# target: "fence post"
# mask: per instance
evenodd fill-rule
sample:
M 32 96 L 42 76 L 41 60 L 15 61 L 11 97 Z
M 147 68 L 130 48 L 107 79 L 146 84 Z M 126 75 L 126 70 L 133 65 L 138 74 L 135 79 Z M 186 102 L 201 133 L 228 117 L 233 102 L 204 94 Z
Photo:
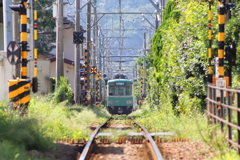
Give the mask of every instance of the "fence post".
M 209 91 L 209 98 L 212 100 L 214 100 L 214 97 L 213 92 L 214 92 L 211 83 L 208 87 Z M 214 114 L 214 103 L 210 102 L 209 103 L 209 112 L 210 114 Z M 209 124 L 213 124 L 214 122 L 214 120 L 213 122 L 214 118 L 210 116 L 209 115 L 210 120 L 209 118 Z
M 211 103 L 208 99 L 207 104 L 207 112 L 208 124 L 211 124 L 211 122 L 210 118 L 209 113 L 212 113 L 210 112 L 211 108 Z M 210 88 L 208 83 L 207 88 L 207 98 L 210 99 L 211 99 Z
M 221 88 L 220 93 L 220 98 L 221 106 L 220 104 L 219 108 L 220 106 L 219 111 L 220 112 L 219 117 L 221 117 L 221 119 L 224 119 L 224 107 L 222 105 L 224 102 L 224 92 L 226 92 L 222 90 L 222 86 Z M 224 128 L 224 123 L 221 121 L 220 120 L 221 128 L 222 133 Z
M 217 115 L 217 106 L 218 108 L 217 104 L 214 103 L 213 108 L 213 113 L 216 117 Z M 216 93 L 216 89 L 213 89 L 213 93 L 212 91 L 213 95 L 213 100 L 216 101 L 217 101 Z M 214 119 L 214 123 L 215 125 L 217 121 L 215 117 Z M 212 85 L 215 86 L 217 85 Z
M 239 110 L 240 106 L 240 93 L 237 92 L 237 100 L 238 104 L 237 105 Z M 238 126 L 240 126 L 240 114 L 238 110 L 237 115 Z M 238 135 L 238 145 L 240 145 L 240 130 L 237 131 Z M 238 151 L 239 152 L 240 152 L 239 148 Z M 240 90 L 240 88 L 237 89 Z
M 228 105 L 231 106 L 232 106 L 232 92 L 228 91 Z M 232 110 L 229 108 L 227 109 L 228 113 L 228 122 L 231 123 L 232 121 L 232 117 L 231 119 L 232 114 Z M 232 137 L 232 128 L 229 124 L 228 126 L 228 137 L 231 141 Z M 231 89 L 231 87 L 228 87 L 228 89 Z

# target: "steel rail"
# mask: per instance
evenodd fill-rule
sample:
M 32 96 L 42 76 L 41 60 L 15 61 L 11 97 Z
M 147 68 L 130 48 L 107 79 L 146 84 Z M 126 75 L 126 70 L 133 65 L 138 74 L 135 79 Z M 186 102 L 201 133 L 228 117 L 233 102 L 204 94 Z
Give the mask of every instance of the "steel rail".
M 154 150 L 155 154 L 156 155 L 152 155 L 154 159 L 163 160 L 163 158 L 160 152 L 153 139 L 152 138 L 152 137 L 148 131 L 142 126 L 136 122 L 136 121 L 131 118 L 134 122 L 136 124 L 143 130 L 146 136 L 146 137 L 149 141 L 153 150 Z
M 90 159 L 91 151 L 93 147 L 93 143 L 95 138 L 99 132 L 100 128 L 104 126 L 111 118 L 112 120 L 112 117 L 109 118 L 109 119 L 100 126 L 94 130 L 95 131 L 91 134 L 90 139 L 87 143 L 79 159 L 77 160 L 86 160 Z M 153 139 L 152 138 L 151 134 L 142 126 L 136 122 L 136 121 L 131 118 L 130 119 L 144 131 L 145 137 L 146 138 L 147 138 L 150 143 L 149 148 L 150 146 L 152 151 L 153 149 L 154 153 L 152 153 L 153 158 L 157 160 L 163 160 L 163 158 L 160 152 Z
M 113 117 L 111 117 L 106 121 L 101 125 L 102 126 L 97 127 L 91 135 L 90 138 L 90 140 L 89 140 L 84 148 L 83 152 L 81 154 L 80 158 L 77 160 L 86 160 L 90 158 L 91 151 L 93 142 L 94 142 L 94 140 L 98 133 L 101 127 L 102 127 Z

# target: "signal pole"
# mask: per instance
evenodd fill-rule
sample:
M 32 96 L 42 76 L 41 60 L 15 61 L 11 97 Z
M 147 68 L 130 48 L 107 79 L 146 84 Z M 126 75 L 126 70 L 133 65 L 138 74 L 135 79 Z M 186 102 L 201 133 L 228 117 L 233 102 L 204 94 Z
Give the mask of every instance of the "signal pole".
M 218 69 L 219 73 L 218 74 L 219 78 L 223 78 L 224 76 L 224 34 L 225 18 L 225 0 L 222 1 L 224 2 L 219 1 L 219 21 L 218 19 L 219 24 L 218 41 L 218 51 L 219 65 Z
M 28 53 L 27 38 L 27 20 L 26 9 L 28 8 L 27 1 L 28 0 L 21 0 L 19 4 L 17 5 L 9 5 L 10 8 L 14 11 L 19 12 L 21 21 L 21 30 L 20 34 L 21 46 L 22 51 L 21 52 L 22 65 L 21 72 L 21 79 L 11 80 L 10 79 L 8 83 L 9 85 L 9 98 L 14 104 L 16 108 L 21 107 L 23 107 L 22 111 L 22 115 L 24 112 L 26 108 L 27 110 L 28 104 L 30 101 L 30 96 L 31 80 L 27 79 L 27 62 L 28 64 L 27 57 Z M 8 50 L 12 52 L 14 51 L 13 47 L 11 50 L 8 46 Z M 13 43 L 14 43 L 15 48 L 17 46 L 16 42 L 12 42 Z M 18 54 L 15 53 L 14 56 L 20 55 L 20 53 Z M 9 45 L 12 45 L 10 41 Z M 16 63 L 17 61 L 13 62 Z
M 60 76 L 64 76 L 64 71 L 63 54 L 63 0 L 57 0 L 57 12 L 58 10 L 57 25 L 56 23 L 57 27 L 56 34 L 57 35 L 56 40 L 57 41 L 56 46 L 56 85 L 58 85 L 59 84 Z
M 209 43 L 208 48 L 208 82 L 211 83 L 212 83 L 213 73 L 213 67 L 211 63 L 212 59 L 212 32 L 213 34 L 212 29 L 212 23 L 211 25 L 212 19 L 212 11 L 211 7 L 213 2 L 212 0 L 208 0 L 209 4 L 208 19 L 208 39 Z

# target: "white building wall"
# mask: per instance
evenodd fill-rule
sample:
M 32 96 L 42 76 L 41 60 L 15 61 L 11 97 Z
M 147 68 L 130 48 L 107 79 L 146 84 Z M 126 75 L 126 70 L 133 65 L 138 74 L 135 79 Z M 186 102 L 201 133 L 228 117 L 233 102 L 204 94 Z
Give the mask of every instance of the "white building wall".
M 66 58 L 70 60 L 74 60 L 74 50 L 75 44 L 73 44 L 73 33 L 74 29 L 70 28 L 72 29 L 67 29 L 63 31 L 63 44 L 64 44 L 63 48 L 64 52 L 63 54 L 64 58 Z M 54 55 L 56 55 L 56 48 L 54 48 L 50 53 Z
M 0 102 L 8 99 L 8 94 L 9 90 L 8 85 L 8 80 L 12 80 L 13 78 L 13 76 L 15 72 L 15 65 L 11 66 L 6 57 L 6 52 L 2 51 L 0 51 Z
M 69 82 L 71 89 L 72 87 L 72 92 L 74 92 L 74 72 L 75 74 L 74 70 L 74 66 L 70 65 L 65 63 L 64 66 L 64 78 L 65 76 L 68 80 L 68 84 Z M 55 77 L 56 73 L 56 62 L 52 62 L 50 65 L 50 77 Z

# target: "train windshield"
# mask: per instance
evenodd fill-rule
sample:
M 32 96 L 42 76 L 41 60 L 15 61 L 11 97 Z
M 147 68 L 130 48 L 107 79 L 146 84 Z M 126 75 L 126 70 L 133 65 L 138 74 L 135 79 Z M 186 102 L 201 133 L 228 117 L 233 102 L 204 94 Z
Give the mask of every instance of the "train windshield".
M 114 83 L 110 83 L 109 86 L 109 96 L 117 96 L 121 95 L 128 96 L 132 95 L 132 85 L 131 83 L 121 82 L 116 82 Z

